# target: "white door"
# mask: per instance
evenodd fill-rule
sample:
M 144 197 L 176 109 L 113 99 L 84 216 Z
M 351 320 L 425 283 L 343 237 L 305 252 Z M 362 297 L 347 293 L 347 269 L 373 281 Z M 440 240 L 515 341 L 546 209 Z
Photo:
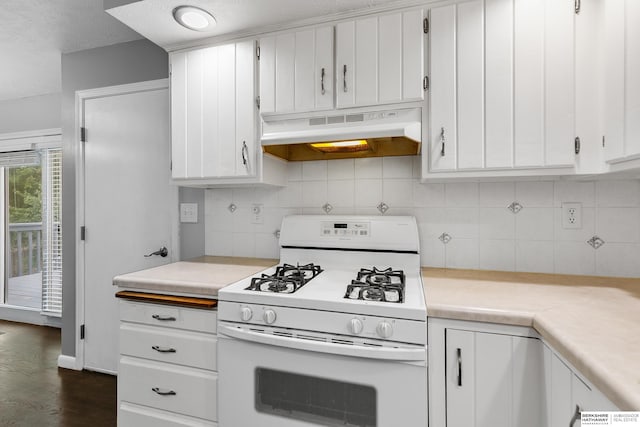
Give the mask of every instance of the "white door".
M 156 89 L 85 98 L 81 112 L 86 134 L 84 146 L 84 221 L 86 236 L 83 246 L 84 262 L 84 369 L 116 373 L 117 367 L 119 317 L 112 278 L 117 275 L 161 265 L 177 259 L 173 252 L 172 229 L 176 220 L 173 210 L 177 210 L 177 188 L 170 181 L 170 166 L 171 158 L 170 141 L 169 92 L 166 86 L 160 88 Z M 144 256 L 162 247 L 169 248 L 169 257 Z

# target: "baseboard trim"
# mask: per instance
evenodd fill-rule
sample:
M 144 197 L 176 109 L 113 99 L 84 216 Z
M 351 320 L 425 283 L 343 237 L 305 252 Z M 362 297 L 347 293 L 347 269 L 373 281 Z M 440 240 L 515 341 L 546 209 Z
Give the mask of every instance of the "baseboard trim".
M 76 358 L 72 356 L 62 355 L 62 354 L 58 356 L 58 361 L 57 363 L 59 368 L 69 369 L 74 370 L 82 370 L 82 368 L 76 366 Z

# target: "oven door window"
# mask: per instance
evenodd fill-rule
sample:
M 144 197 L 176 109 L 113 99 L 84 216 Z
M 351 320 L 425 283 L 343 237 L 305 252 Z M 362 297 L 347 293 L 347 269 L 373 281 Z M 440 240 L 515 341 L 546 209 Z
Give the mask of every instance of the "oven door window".
M 255 374 L 256 387 L 255 408 L 259 412 L 292 418 L 328 426 L 377 426 L 376 391 L 374 387 L 292 373 L 256 367 Z

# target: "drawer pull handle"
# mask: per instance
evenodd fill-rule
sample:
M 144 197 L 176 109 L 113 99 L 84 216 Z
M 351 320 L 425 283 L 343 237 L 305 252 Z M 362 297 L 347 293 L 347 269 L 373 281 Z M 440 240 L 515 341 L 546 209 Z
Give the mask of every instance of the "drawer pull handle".
M 172 316 L 168 316 L 155 314 L 151 316 L 153 317 L 151 318 L 161 321 L 174 321 L 178 320 L 176 318 Z
M 153 389 L 152 387 L 152 391 L 159 395 L 164 396 L 170 396 L 178 394 L 176 392 L 172 390 L 167 390 L 167 391 L 159 389 L 158 387 L 154 387 Z
M 461 348 L 457 348 L 457 385 L 462 388 L 462 363 Z
M 163 348 L 159 346 L 152 346 L 152 349 L 160 353 L 176 353 L 176 349 L 172 348 Z
M 579 405 L 576 405 L 575 412 L 570 421 L 569 426 L 569 427 L 573 427 L 576 422 L 576 421 L 580 421 L 581 417 L 581 409 Z

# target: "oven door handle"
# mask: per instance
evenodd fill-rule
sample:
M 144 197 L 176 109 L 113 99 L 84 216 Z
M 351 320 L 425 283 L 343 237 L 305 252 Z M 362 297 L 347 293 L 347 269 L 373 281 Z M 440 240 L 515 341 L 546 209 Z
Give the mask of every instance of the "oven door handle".
M 372 346 L 371 348 L 354 345 L 339 344 L 327 342 L 309 340 L 292 337 L 284 337 L 247 330 L 243 328 L 219 324 L 218 329 L 218 334 L 237 339 L 268 345 L 272 345 L 301 350 L 372 359 L 400 361 L 426 361 L 426 348 L 400 348 L 380 347 Z

